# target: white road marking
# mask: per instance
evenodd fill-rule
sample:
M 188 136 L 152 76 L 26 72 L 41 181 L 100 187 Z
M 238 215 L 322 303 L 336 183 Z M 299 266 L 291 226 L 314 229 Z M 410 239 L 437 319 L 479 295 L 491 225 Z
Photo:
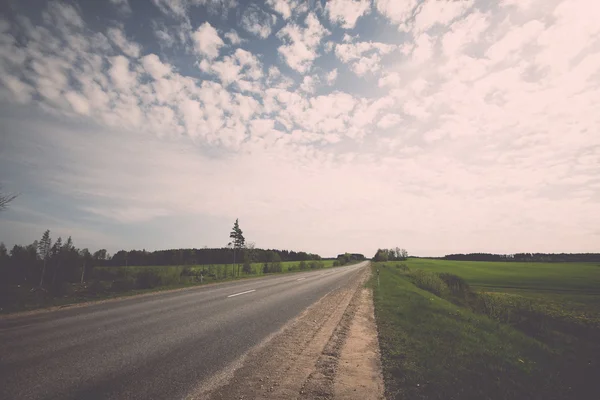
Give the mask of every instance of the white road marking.
M 306 279 L 304 276 L 303 278 L 300 278 L 296 280 L 299 281 Z
M 250 290 L 234 294 L 227 296 L 229 299 L 229 297 L 233 297 L 249 293 L 257 291 L 254 289 L 252 290 Z

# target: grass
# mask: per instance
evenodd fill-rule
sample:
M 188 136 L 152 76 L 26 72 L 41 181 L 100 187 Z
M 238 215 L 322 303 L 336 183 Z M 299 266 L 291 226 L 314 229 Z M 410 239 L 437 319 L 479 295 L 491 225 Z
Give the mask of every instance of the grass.
M 420 269 L 433 272 L 450 272 L 463 278 L 473 287 L 486 288 L 497 291 L 512 290 L 533 290 L 537 292 L 546 291 L 557 293 L 567 292 L 586 293 L 600 295 L 600 264 L 594 263 L 539 263 L 497 262 L 459 261 L 409 258 L 406 263 L 411 270 Z
M 595 316 L 596 296 L 593 285 L 583 282 L 581 275 L 589 274 L 588 280 L 594 281 L 596 271 L 589 265 L 569 264 L 570 271 L 559 271 L 559 264 L 535 265 L 532 271 L 524 271 L 527 265 L 498 265 L 507 263 L 489 263 L 410 259 L 403 263 L 409 268 L 398 268 L 397 264 L 385 263 L 375 264 L 380 270 L 379 280 L 375 275 L 371 282 L 374 287 L 374 301 L 388 398 L 435 399 L 509 399 L 513 398 L 548 399 L 594 399 L 600 392 L 597 377 L 600 373 L 600 326 Z M 555 300 L 564 298 L 563 287 L 569 287 L 568 297 L 578 298 L 580 310 L 564 306 Z M 521 292 L 530 291 L 527 295 L 499 292 L 504 287 L 513 290 L 516 285 Z M 535 286 L 534 274 L 551 270 L 549 276 L 540 275 Z M 562 276 L 565 285 L 558 285 L 557 276 Z M 502 273 L 490 270 L 497 264 Z M 550 291 L 549 287 L 558 287 L 558 294 Z M 530 278 L 524 283 L 518 278 Z

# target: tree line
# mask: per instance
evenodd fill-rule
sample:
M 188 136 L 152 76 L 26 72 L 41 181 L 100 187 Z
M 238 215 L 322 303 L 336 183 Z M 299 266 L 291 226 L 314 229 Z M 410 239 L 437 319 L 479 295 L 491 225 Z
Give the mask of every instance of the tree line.
M 352 263 L 357 262 L 363 261 L 367 258 L 362 254 L 356 253 L 347 253 L 347 252 L 343 254 L 339 254 L 334 262 L 334 266 L 341 266 Z
M 28 245 L 14 245 L 10 250 L 0 241 L 0 284 L 9 285 L 22 285 L 34 287 L 55 289 L 66 283 L 81 283 L 93 274 L 94 267 L 157 266 L 177 266 L 226 264 L 231 265 L 232 273 L 240 274 L 240 269 L 248 273 L 251 263 L 262 263 L 268 266 L 266 272 L 277 272 L 281 270 L 281 261 L 302 261 L 321 260 L 320 256 L 312 253 L 273 249 L 263 249 L 255 248 L 253 243 L 246 243 L 236 220 L 237 230 L 228 246 L 223 248 L 176 249 L 152 251 L 140 250 L 120 250 L 111 256 L 105 248 L 92 252 L 88 248 L 78 249 L 70 236 L 65 241 L 60 237 L 53 239 L 49 230 L 45 231 L 40 239 Z
M 446 255 L 441 258 L 448 260 L 475 261 L 493 261 L 516 262 L 600 262 L 600 253 L 526 253 L 504 254 L 478 253 L 469 253 L 467 254 L 452 254 Z
M 373 258 L 374 261 L 405 261 L 408 257 L 408 252 L 404 248 L 394 247 L 396 248 L 384 249 L 378 249 L 376 253 Z

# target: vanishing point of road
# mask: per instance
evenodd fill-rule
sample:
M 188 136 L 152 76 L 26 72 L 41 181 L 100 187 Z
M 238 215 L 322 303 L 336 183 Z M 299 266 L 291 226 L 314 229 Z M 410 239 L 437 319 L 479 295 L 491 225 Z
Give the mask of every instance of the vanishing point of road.
M 201 383 L 222 372 L 252 348 L 276 332 L 325 295 L 350 283 L 368 263 L 364 262 L 356 265 L 314 271 L 252 279 L 116 300 L 28 315 L 0 318 L 0 399 L 182 399 Z

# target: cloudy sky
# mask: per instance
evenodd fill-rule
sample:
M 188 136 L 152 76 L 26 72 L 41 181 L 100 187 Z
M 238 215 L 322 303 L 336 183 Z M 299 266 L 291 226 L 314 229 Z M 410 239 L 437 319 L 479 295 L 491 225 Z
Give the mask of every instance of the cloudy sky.
M 71 1 L 7 0 L 0 7 L 0 181 L 5 190 L 21 194 L 0 217 L 0 240 L 9 245 L 30 243 L 49 228 L 55 237 L 72 235 L 77 247 L 117 249 L 224 246 L 236 217 L 248 239 L 258 246 L 313 251 L 326 256 L 349 250 L 372 255 L 378 247 L 400 246 L 417 255 L 442 255 L 449 252 L 600 251 L 600 3 L 594 0 L 490 0 L 444 1 L 400 0 L 268 0 L 260 3 L 241 0 L 125 0 Z

